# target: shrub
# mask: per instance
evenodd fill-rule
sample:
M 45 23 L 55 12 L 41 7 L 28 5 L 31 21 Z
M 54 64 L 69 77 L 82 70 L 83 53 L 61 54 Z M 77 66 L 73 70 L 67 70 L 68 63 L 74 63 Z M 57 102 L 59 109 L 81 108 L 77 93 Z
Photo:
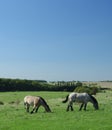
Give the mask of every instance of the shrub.
M 94 86 L 95 87 L 82 86 L 80 86 L 78 87 L 73 91 L 81 93 L 82 92 L 86 92 L 92 95 L 97 95 L 95 94 L 99 91 L 98 87 Z

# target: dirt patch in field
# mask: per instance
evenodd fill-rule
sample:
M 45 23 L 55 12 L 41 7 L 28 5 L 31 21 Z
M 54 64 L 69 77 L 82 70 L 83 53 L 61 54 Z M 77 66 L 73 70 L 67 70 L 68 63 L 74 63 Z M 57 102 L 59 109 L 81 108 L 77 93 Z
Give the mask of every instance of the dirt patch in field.
M 0 105 L 4 105 L 5 104 L 1 101 L 0 100 Z
M 16 101 L 12 101 L 8 103 L 10 104 L 14 104 L 19 105 L 20 103 L 20 101 L 18 100 Z

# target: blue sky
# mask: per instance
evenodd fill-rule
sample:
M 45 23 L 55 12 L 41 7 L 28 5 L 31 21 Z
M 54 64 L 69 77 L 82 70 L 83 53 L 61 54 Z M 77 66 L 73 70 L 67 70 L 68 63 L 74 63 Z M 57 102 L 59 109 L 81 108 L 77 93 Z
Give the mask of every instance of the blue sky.
M 88 81 L 112 80 L 112 7 L 112 0 L 9 0 L 0 0 L 0 78 L 9 78 L 32 79 L 41 79 L 49 81 L 59 81 L 63 80 L 67 81 L 71 80 Z

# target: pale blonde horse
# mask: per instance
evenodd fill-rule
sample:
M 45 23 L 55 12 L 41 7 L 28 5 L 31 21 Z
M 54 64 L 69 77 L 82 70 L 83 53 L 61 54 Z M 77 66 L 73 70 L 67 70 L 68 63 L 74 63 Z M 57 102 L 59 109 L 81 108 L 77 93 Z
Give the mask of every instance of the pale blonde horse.
M 33 111 L 32 109 L 31 113 L 36 112 L 37 112 L 39 107 L 42 106 L 44 107 L 46 112 L 51 112 L 51 111 L 48 105 L 44 99 L 42 97 L 38 96 L 25 96 L 24 99 L 24 104 L 27 112 L 29 112 L 30 105 L 31 106 L 33 106 Z

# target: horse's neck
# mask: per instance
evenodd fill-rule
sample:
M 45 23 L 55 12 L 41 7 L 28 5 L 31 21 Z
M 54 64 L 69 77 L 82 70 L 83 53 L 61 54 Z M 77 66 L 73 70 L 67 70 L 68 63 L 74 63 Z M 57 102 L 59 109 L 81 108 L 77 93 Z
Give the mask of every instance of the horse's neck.
M 89 95 L 90 97 L 90 102 L 93 104 L 97 103 L 96 102 L 95 98 L 91 95 Z

